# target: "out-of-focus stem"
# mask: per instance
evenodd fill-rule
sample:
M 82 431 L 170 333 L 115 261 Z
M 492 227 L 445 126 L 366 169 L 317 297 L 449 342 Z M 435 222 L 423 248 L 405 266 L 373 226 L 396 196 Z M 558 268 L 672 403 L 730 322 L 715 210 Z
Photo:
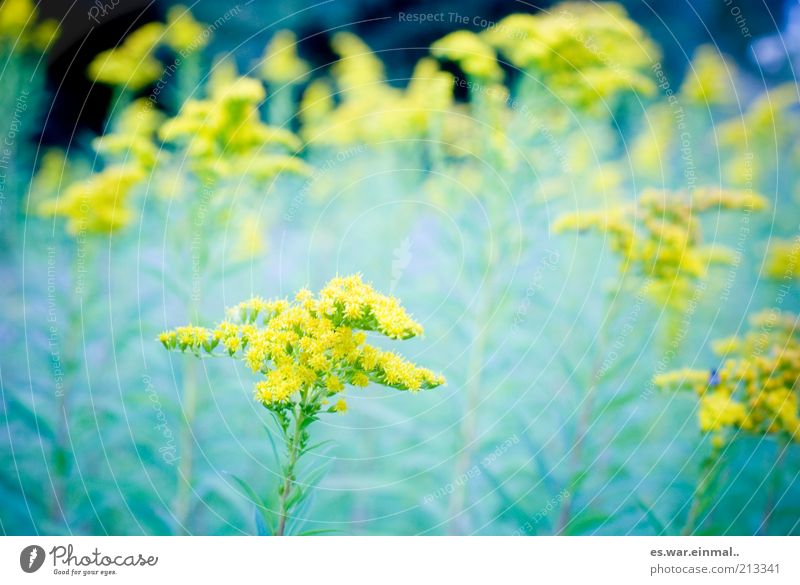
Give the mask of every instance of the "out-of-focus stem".
M 77 283 L 80 276 L 79 261 L 80 255 L 77 249 L 71 264 L 70 285 L 73 291 L 69 296 L 67 322 L 65 334 L 66 341 L 62 343 L 62 357 L 63 381 L 61 391 L 56 393 L 56 423 L 54 440 L 53 469 L 53 495 L 50 512 L 51 520 L 56 524 L 63 522 L 69 529 L 69 523 L 64 505 L 71 453 L 69 434 L 69 406 L 68 395 L 78 368 L 78 352 L 82 345 L 79 340 L 81 298 L 84 293 L 78 293 Z M 84 263 L 89 262 L 88 245 L 84 252 Z
M 569 467 L 574 474 L 581 466 L 585 442 L 591 423 L 597 386 L 603 377 L 602 366 L 608 341 L 609 328 L 615 318 L 616 310 L 620 304 L 617 298 L 619 292 L 623 291 L 623 279 L 612 292 L 605 318 L 598 332 L 598 349 L 596 353 L 589 380 L 589 385 L 581 405 L 575 437 L 570 452 L 570 462 Z M 563 535 L 572 517 L 573 494 L 571 490 L 563 498 L 557 523 L 556 534 Z
M 188 534 L 187 522 L 190 507 L 192 488 L 194 433 L 193 427 L 197 409 L 198 393 L 198 372 L 199 364 L 190 359 L 185 365 L 185 371 L 183 383 L 183 395 L 181 401 L 183 412 L 183 422 L 180 432 L 179 444 L 181 450 L 178 468 L 175 507 L 174 508 L 177 526 L 181 533 Z M 192 244 L 192 254 L 197 254 L 197 260 L 192 259 L 190 264 L 197 273 L 192 275 L 192 282 L 201 280 L 205 263 L 206 249 L 206 239 L 203 230 L 206 215 L 205 208 L 207 202 L 202 199 L 194 207 L 188 217 L 190 224 L 188 230 Z M 198 323 L 201 305 L 200 294 L 202 286 L 194 286 L 190 293 L 189 316 L 191 323 Z M 205 198 L 205 191 L 201 197 Z
M 482 385 L 482 373 L 484 365 L 484 354 L 488 324 L 489 300 L 493 298 L 492 291 L 483 289 L 492 287 L 493 264 L 496 260 L 496 251 L 492 239 L 486 249 L 485 286 L 479 291 L 475 338 L 470 352 L 465 393 L 465 410 L 460 422 L 459 432 L 461 449 L 456 459 L 452 493 L 449 506 L 450 534 L 466 534 L 469 528 L 465 512 L 467 489 L 467 481 L 462 479 L 469 470 L 473 454 L 477 421 L 477 412 L 478 398 Z
M 197 365 L 192 359 L 185 364 L 182 404 L 184 417 L 180 433 L 180 458 L 179 462 L 176 493 L 175 514 L 178 527 L 181 533 L 189 534 L 186 524 L 188 517 L 191 495 L 191 480 L 193 465 L 193 425 L 196 412 L 197 396 Z
M 705 509 L 705 501 L 708 490 L 713 483 L 721 467 L 721 448 L 714 446 L 708 458 L 704 461 L 703 468 L 699 482 L 694 492 L 687 519 L 681 532 L 682 535 L 690 535 L 694 534 L 698 527 L 698 522 L 702 513 Z

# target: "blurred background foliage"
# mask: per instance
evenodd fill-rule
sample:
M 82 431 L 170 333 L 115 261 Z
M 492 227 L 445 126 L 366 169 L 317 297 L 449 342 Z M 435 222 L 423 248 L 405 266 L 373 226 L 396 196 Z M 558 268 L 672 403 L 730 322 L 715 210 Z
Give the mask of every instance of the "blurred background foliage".
M 607 5 L 498 2 L 199 2 L 189 7 L 196 23 L 167 3 L 124 2 L 107 8 L 84 0 L 69 8 L 53 1 L 3 30 L 4 134 L 11 139 L 3 161 L 0 391 L 3 419 L 0 529 L 7 534 L 253 534 L 259 532 L 256 494 L 267 502 L 282 478 L 269 441 L 270 419 L 251 394 L 255 377 L 231 360 L 193 360 L 165 352 L 156 339 L 161 331 L 186 323 L 212 326 L 226 308 L 252 296 L 289 297 L 305 286 L 316 292 L 333 276 L 360 273 L 379 291 L 400 297 L 427 334 L 404 343 L 405 356 L 448 377 L 446 387 L 411 395 L 379 388 L 348 389 L 348 414 L 322 417 L 314 438 L 334 440 L 306 463 L 317 480 L 292 522 L 294 530 L 326 530 L 348 534 L 796 534 L 800 529 L 797 433 L 797 364 L 789 362 L 775 426 L 751 427 L 726 402 L 702 425 L 725 356 L 712 352 L 712 341 L 747 332 L 749 315 L 768 308 L 796 312 L 798 100 L 792 75 L 800 14 L 793 3 L 698 2 L 662 5 L 623 1 L 628 16 Z M 563 61 L 530 51 L 504 17 L 516 13 L 536 14 L 547 50 L 565 50 Z M 158 22 L 185 35 L 136 31 Z M 793 325 L 776 347 L 794 350 Z M 60 22 L 60 30 L 30 28 L 49 19 Z M 679 388 L 693 380 L 700 398 Z M 679 370 L 663 384 L 653 377 Z

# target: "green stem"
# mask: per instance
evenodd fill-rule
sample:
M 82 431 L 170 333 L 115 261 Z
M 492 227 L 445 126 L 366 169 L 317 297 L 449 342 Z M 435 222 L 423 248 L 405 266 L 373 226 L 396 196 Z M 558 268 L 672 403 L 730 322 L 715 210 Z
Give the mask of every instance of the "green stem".
M 192 359 L 186 363 L 181 403 L 183 412 L 183 423 L 180 430 L 179 444 L 181 450 L 178 468 L 175 507 L 175 514 L 177 525 L 181 533 L 188 534 L 187 524 L 192 493 L 193 451 L 194 443 L 193 425 L 196 417 L 198 397 L 198 364 Z M 197 275 L 192 274 L 190 280 L 193 284 L 195 278 L 200 279 L 204 269 L 207 251 L 203 229 L 204 225 L 204 207 L 207 203 L 200 200 L 188 215 L 189 225 L 188 230 L 190 243 L 197 242 L 197 263 L 190 253 L 190 266 L 197 270 Z M 189 317 L 191 323 L 197 324 L 199 320 L 201 302 L 199 296 L 202 286 L 192 284 L 190 292 Z M 195 239 L 195 230 L 198 231 Z
M 79 254 L 77 248 L 71 264 L 71 284 L 73 288 L 69 297 L 65 342 L 62 342 L 62 355 L 63 383 L 61 392 L 56 394 L 56 423 L 53 462 L 53 498 L 51 502 L 51 518 L 54 524 L 63 523 L 69 528 L 69 523 L 64 506 L 72 454 L 70 446 L 69 429 L 69 403 L 70 385 L 74 383 L 79 363 L 80 333 L 81 300 L 85 295 L 85 291 L 78 292 L 77 285 L 79 277 Z M 91 261 L 89 254 L 91 248 L 87 240 L 84 258 L 84 274 L 89 272 L 87 266 Z
M 184 417 L 179 439 L 180 451 L 180 456 L 177 481 L 175 511 L 176 520 L 180 531 L 188 535 L 186 524 L 188 518 L 191 495 L 191 479 L 193 464 L 193 427 L 197 404 L 197 383 L 196 372 L 197 364 L 191 359 L 185 366 L 182 403 Z
M 458 454 L 456 461 L 453 484 L 454 490 L 450 503 L 449 515 L 451 524 L 450 534 L 465 534 L 468 529 L 467 520 L 464 514 L 464 510 L 466 503 L 466 481 L 460 481 L 468 471 L 472 456 L 474 437 L 477 424 L 477 409 L 478 395 L 481 384 L 481 374 L 486 335 L 480 330 L 476 336 L 470 356 L 470 364 L 468 370 L 468 382 L 465 392 L 465 413 L 461 420 L 459 431 L 462 448 Z M 479 327 L 484 325 L 482 316 L 485 311 L 480 311 Z
M 580 409 L 577 429 L 570 452 L 570 463 L 569 468 L 575 473 L 580 469 L 585 442 L 592 420 L 597 387 L 603 376 L 601 370 L 607 347 L 609 328 L 616 315 L 616 310 L 620 304 L 616 298 L 624 289 L 624 275 L 617 287 L 611 291 L 605 318 L 598 332 L 598 350 L 595 357 L 590 376 L 590 382 Z M 556 534 L 560 535 L 564 534 L 572 518 L 573 495 L 571 488 L 563 499 L 557 523 Z
M 289 515 L 290 499 L 293 494 L 296 479 L 295 470 L 299 458 L 303 443 L 303 425 L 305 417 L 303 413 L 302 406 L 299 406 L 295 413 L 294 432 L 290 436 L 284 428 L 284 435 L 287 445 L 287 462 L 284 471 L 283 483 L 279 489 L 279 523 L 275 535 L 280 536 L 285 535 L 286 523 Z
M 708 490 L 713 484 L 721 468 L 721 452 L 720 448 L 714 447 L 711 454 L 705 459 L 701 476 L 693 495 L 692 501 L 685 525 L 681 531 L 681 535 L 693 535 L 697 529 L 700 517 L 707 507 L 706 503 Z

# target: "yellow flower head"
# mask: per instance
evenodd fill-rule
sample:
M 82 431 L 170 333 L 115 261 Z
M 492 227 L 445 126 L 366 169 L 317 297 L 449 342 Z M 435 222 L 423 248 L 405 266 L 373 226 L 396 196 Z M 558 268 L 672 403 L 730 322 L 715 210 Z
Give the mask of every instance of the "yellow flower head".
M 285 154 L 285 151 L 298 151 L 302 146 L 300 139 L 288 130 L 267 125 L 261 120 L 259 106 L 267 96 L 261 81 L 247 77 L 236 77 L 229 79 L 232 70 L 222 64 L 217 74 L 224 77 L 225 83 L 212 79 L 210 97 L 204 100 L 187 100 L 178 114 L 160 127 L 159 136 L 166 142 L 186 147 L 187 157 L 194 169 L 217 176 L 240 176 L 244 174 L 260 180 L 271 179 L 283 173 L 305 175 L 311 171 L 304 163 Z
M 765 274 L 770 278 L 778 280 L 792 280 L 800 278 L 800 237 L 793 240 L 773 240 L 770 245 L 765 266 Z
M 0 45 L 16 52 L 25 51 L 32 49 L 40 53 L 46 51 L 59 36 L 58 22 L 51 20 L 38 21 L 38 10 L 33 0 L 4 0 L 0 6 Z
M 334 278 L 315 296 L 306 290 L 300 291 L 294 301 L 253 298 L 229 309 L 229 319 L 213 329 L 182 327 L 161 334 L 159 339 L 168 350 L 192 351 L 196 354 L 220 352 L 242 360 L 248 368 L 265 377 L 255 385 L 255 398 L 272 410 L 281 411 L 296 403 L 319 410 L 326 398 L 342 392 L 345 384 L 361 387 L 373 382 L 401 390 L 415 391 L 437 387 L 444 383 L 444 378 L 412 363 L 398 354 L 369 345 L 364 332 L 376 332 L 393 339 L 406 339 L 422 333 L 422 327 L 409 316 L 396 299 L 382 295 L 356 276 Z M 344 411 L 343 403 L 337 403 L 336 411 Z
M 704 45 L 697 49 L 681 89 L 682 94 L 690 101 L 701 106 L 725 105 L 733 103 L 736 95 L 735 80 L 735 70 L 718 51 L 714 46 Z
M 210 40 L 211 29 L 195 20 L 188 8 L 182 5 L 175 5 L 168 10 L 166 28 L 164 35 L 164 42 L 175 51 L 185 56 L 204 48 Z
M 135 163 L 143 169 L 150 170 L 155 165 L 158 154 L 158 149 L 154 143 L 155 132 L 164 117 L 148 99 L 140 99 L 135 101 L 122 111 L 117 121 L 113 132 L 93 140 L 93 146 L 98 153 L 111 157 L 116 157 L 126 164 Z
M 614 3 L 587 3 L 569 2 L 557 5 L 547 12 L 535 14 L 515 14 L 505 18 L 481 35 L 514 65 L 542 81 L 545 87 L 570 105 L 586 108 L 606 109 L 601 104 L 621 94 L 631 92 L 651 94 L 656 88 L 647 70 L 658 58 L 658 50 L 642 29 L 630 19 L 622 6 Z
M 727 431 L 732 429 L 756 435 L 779 434 L 800 442 L 800 413 L 798 401 L 800 397 L 800 322 L 796 315 L 769 310 L 753 315 L 750 320 L 751 329 L 743 335 L 719 340 L 712 346 L 722 363 L 719 368 L 709 371 L 680 370 L 655 377 L 655 384 L 664 388 L 678 389 L 688 385 L 700 395 L 699 424 L 703 432 L 714 432 L 720 440 Z
M 332 47 L 340 58 L 331 68 L 338 87 L 344 94 L 345 100 L 371 94 L 382 87 L 384 80 L 384 70 L 382 62 L 360 38 L 350 32 L 339 32 L 332 38 Z
M 471 78 L 482 81 L 500 81 L 503 77 L 503 72 L 497 62 L 496 54 L 493 48 L 478 35 L 470 31 L 462 30 L 451 33 L 435 42 L 431 47 L 432 54 L 436 57 L 454 62 Z
M 137 91 L 157 80 L 163 71 L 163 65 L 154 55 L 156 48 L 163 39 L 165 29 L 163 24 L 154 22 L 143 26 L 133 32 L 117 47 L 102 52 L 95 57 L 89 66 L 88 73 L 90 78 L 99 83 L 116 86 L 124 86 L 132 91 Z
M 570 213 L 557 218 L 552 227 L 553 231 L 600 231 L 609 238 L 612 251 L 621 256 L 623 273 L 630 272 L 639 279 L 646 293 L 669 305 L 682 306 L 691 294 L 691 285 L 704 277 L 710 265 L 731 262 L 732 254 L 723 248 L 703 245 L 698 213 L 725 210 L 759 210 L 765 208 L 767 200 L 755 194 L 714 188 L 697 188 L 690 199 L 686 194 L 647 189 L 640 197 L 637 205 L 620 205 L 606 210 Z
M 108 234 L 128 224 L 134 217 L 126 202 L 131 190 L 146 176 L 138 167 L 130 165 L 113 165 L 85 180 L 72 185 L 57 199 L 41 203 L 38 210 L 39 214 L 61 216 L 67 218 L 67 231 L 75 236 L 84 232 L 94 234 Z

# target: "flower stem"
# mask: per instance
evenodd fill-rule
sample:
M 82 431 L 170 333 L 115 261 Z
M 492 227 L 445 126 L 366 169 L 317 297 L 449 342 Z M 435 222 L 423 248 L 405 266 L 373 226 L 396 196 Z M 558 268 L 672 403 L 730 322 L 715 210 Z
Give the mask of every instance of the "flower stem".
M 597 387 L 605 373 L 601 371 L 608 341 L 609 328 L 615 318 L 616 310 L 620 304 L 617 299 L 618 294 L 623 290 L 624 275 L 618 286 L 609 293 L 610 298 L 607 303 L 608 309 L 598 332 L 598 348 L 591 371 L 589 385 L 581 405 L 575 437 L 569 453 L 570 457 L 569 468 L 575 473 L 580 469 L 586 437 L 591 426 Z M 556 529 L 556 534 L 560 535 L 564 534 L 572 518 L 573 490 L 570 485 L 567 495 L 563 498 Z
M 178 469 L 175 510 L 176 521 L 180 531 L 185 534 L 189 534 L 186 525 L 188 517 L 191 492 L 191 479 L 193 464 L 193 433 L 192 429 L 196 412 L 197 397 L 196 364 L 192 359 L 185 367 L 182 402 L 184 416 L 180 434 L 180 458 Z
M 454 488 L 450 501 L 448 513 L 450 520 L 449 534 L 465 534 L 469 531 L 468 520 L 465 513 L 467 494 L 466 482 L 462 478 L 469 472 L 474 446 L 477 422 L 478 398 L 482 384 L 482 374 L 484 366 L 484 354 L 489 319 L 490 301 L 493 297 L 493 266 L 497 257 L 496 245 L 491 239 L 485 250 L 485 284 L 479 291 L 477 312 L 475 324 L 477 329 L 470 353 L 465 392 L 465 410 L 460 422 L 459 430 L 461 445 L 455 464 L 454 478 L 452 484 Z
M 299 459 L 303 441 L 303 432 L 302 428 L 304 420 L 302 408 L 298 408 L 295 414 L 295 420 L 293 432 L 290 436 L 288 433 L 288 429 L 284 429 L 284 434 L 287 445 L 287 462 L 284 471 L 283 483 L 279 489 L 279 523 L 275 535 L 278 536 L 284 536 L 290 507 L 290 497 L 292 496 L 296 478 L 295 473 L 295 468 Z
M 768 487 L 767 496 L 763 513 L 763 518 L 759 528 L 758 533 L 762 535 L 767 535 L 774 512 L 776 504 L 776 496 L 780 485 L 781 477 L 781 470 L 786 453 L 789 447 L 789 442 L 778 441 L 775 462 L 770 474 L 771 475 Z
M 193 454 L 194 440 L 193 426 L 197 410 L 198 392 L 197 369 L 200 366 L 191 359 L 185 366 L 181 404 L 183 412 L 183 423 L 180 430 L 179 444 L 181 449 L 177 477 L 175 512 L 176 522 L 180 532 L 184 534 L 189 534 L 186 524 L 188 519 L 192 489 Z M 192 213 L 186 214 L 189 224 L 187 230 L 190 235 L 192 257 L 190 264 L 195 272 L 190 276 L 193 283 L 190 293 L 189 314 L 190 323 L 198 323 L 201 305 L 200 294 L 202 290 L 201 282 L 207 253 L 206 242 L 203 231 L 205 213 L 203 200 L 193 206 Z

